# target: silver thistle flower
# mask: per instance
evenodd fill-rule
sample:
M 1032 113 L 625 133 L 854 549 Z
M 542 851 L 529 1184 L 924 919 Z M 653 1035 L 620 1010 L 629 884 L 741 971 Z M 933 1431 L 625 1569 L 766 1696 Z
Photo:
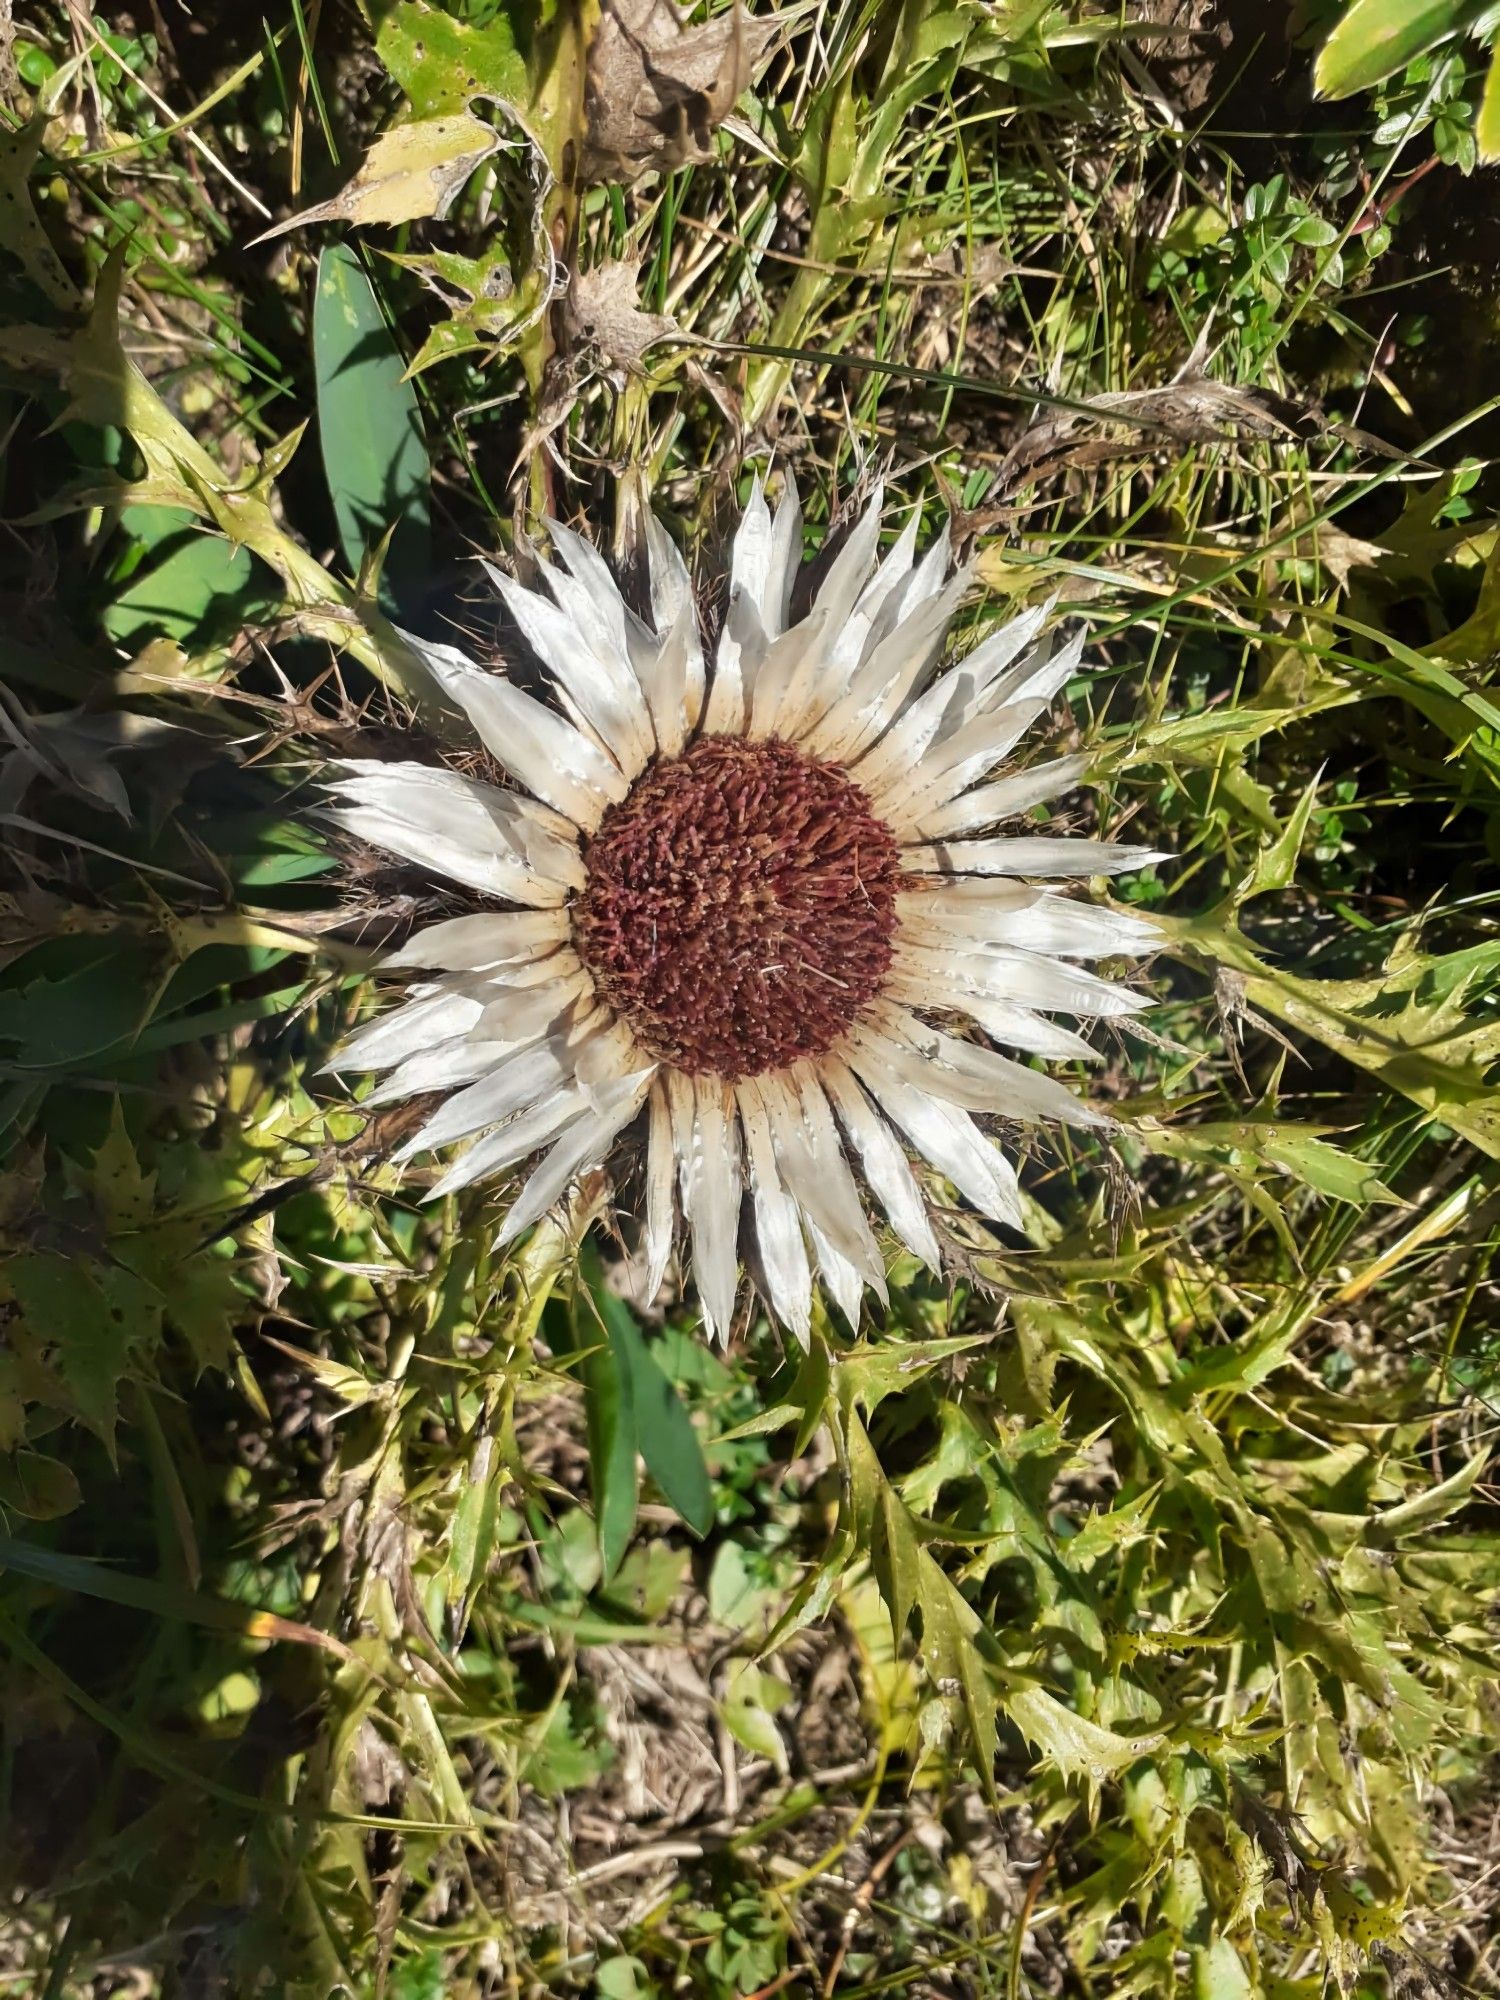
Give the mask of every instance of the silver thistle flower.
M 776 1320 L 807 1339 L 814 1274 L 853 1322 L 866 1286 L 885 1298 L 884 1268 L 855 1170 L 904 1245 L 936 1271 L 942 1260 L 919 1173 L 933 1168 L 985 1217 L 1015 1227 L 1021 1220 L 1015 1169 L 973 1115 L 1100 1126 L 1106 1118 L 1055 1080 L 988 1044 L 1043 1057 L 1090 1058 L 1089 1043 L 1052 1017 L 1126 1017 L 1148 1001 L 1081 968 L 1091 958 L 1145 953 L 1159 941 L 1149 921 L 1063 895 L 1053 884 L 1137 868 L 1161 856 L 1115 844 L 997 829 L 1081 779 L 1079 755 L 997 777 L 993 773 L 1079 665 L 1082 640 L 1042 637 L 1048 608 L 1026 611 L 939 674 L 946 632 L 972 577 L 951 567 L 946 537 L 916 559 L 916 516 L 882 560 L 878 493 L 830 565 L 805 619 L 788 622 L 803 530 L 790 480 L 773 517 L 757 485 L 734 540 L 727 609 L 710 670 L 686 565 L 663 528 L 648 519 L 651 618 L 636 616 L 592 544 L 556 523 L 545 596 L 489 571 L 521 632 L 553 680 L 555 707 L 443 645 L 411 643 L 515 788 L 499 788 L 428 763 L 351 762 L 337 770 L 338 817 L 350 833 L 475 891 L 482 907 L 421 931 L 386 966 L 426 974 L 399 1007 L 353 1034 L 332 1066 L 383 1073 L 373 1103 L 438 1091 L 444 1099 L 399 1156 L 469 1142 L 433 1187 L 438 1196 L 541 1155 L 503 1220 L 502 1244 L 535 1222 L 645 1114 L 645 1285 L 660 1287 L 682 1218 L 705 1321 L 722 1338 L 733 1316 L 742 1212 L 748 1197 L 763 1297 Z M 985 1042 L 936 1023 L 967 1015 Z

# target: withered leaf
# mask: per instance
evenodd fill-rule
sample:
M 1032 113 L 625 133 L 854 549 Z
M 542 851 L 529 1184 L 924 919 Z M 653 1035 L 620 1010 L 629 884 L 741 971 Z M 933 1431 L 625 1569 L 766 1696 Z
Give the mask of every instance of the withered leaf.
M 776 22 L 749 18 L 738 0 L 727 10 L 697 27 L 688 27 L 672 0 L 604 0 L 602 16 L 589 50 L 586 84 L 586 130 L 576 177 L 581 184 L 610 180 L 630 182 L 649 171 L 667 171 L 713 158 L 713 135 L 752 80 L 777 31 Z
M 1072 466 L 1092 465 L 1176 445 L 1229 442 L 1238 435 L 1285 442 L 1310 434 L 1313 415 L 1265 390 L 1220 384 L 1192 365 L 1160 388 L 1097 395 L 1071 408 L 1054 409 L 1026 429 L 1011 448 L 1000 470 L 1001 491 L 1012 492 L 1022 481 Z
M 638 305 L 639 265 L 628 261 L 609 261 L 574 276 L 564 297 L 562 312 L 564 337 L 571 350 L 591 349 L 602 362 L 635 374 L 642 373 L 642 358 L 647 347 L 676 331 L 676 322 L 668 315 L 643 312 Z
M 394 224 L 426 217 L 443 218 L 476 168 L 496 151 L 501 142 L 500 133 L 469 111 L 403 123 L 380 136 L 352 181 L 329 201 L 311 207 L 268 230 L 254 241 L 263 242 L 314 222 L 339 221 L 357 224 Z

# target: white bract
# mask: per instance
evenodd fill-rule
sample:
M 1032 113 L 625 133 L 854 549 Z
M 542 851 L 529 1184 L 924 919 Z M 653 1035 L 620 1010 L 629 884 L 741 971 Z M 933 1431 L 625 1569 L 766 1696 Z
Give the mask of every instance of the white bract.
M 776 1319 L 806 1340 L 815 1281 L 856 1321 L 865 1287 L 884 1297 L 884 1267 L 865 1196 L 917 1259 L 941 1268 L 925 1184 L 933 1170 L 987 1219 L 1020 1224 L 1016 1171 L 977 1118 L 1104 1125 L 1103 1115 L 1026 1059 L 1092 1057 L 1090 1044 L 1056 1017 L 1121 1019 L 1148 1001 L 1084 968 L 1087 961 L 1145 953 L 1159 942 L 1150 921 L 1051 886 L 1139 868 L 1164 856 L 1110 843 L 1005 829 L 1082 777 L 1079 756 L 996 775 L 1017 742 L 1079 668 L 1081 641 L 1044 635 L 1049 607 L 1025 612 L 939 673 L 946 632 L 971 576 L 951 574 L 946 538 L 916 560 L 915 518 L 880 560 L 878 494 L 830 565 L 805 618 L 789 622 L 803 531 L 791 482 L 773 516 L 757 485 L 734 542 L 726 610 L 709 660 L 684 560 L 657 522 L 649 525 L 650 618 L 634 613 L 596 549 L 556 523 L 545 595 L 491 571 L 509 613 L 550 677 L 555 701 L 542 701 L 448 647 L 411 639 L 452 708 L 511 782 L 502 787 L 424 762 L 350 762 L 337 768 L 335 815 L 354 836 L 443 876 L 480 898 L 474 911 L 424 929 L 386 964 L 419 975 L 402 1004 L 352 1035 L 332 1066 L 381 1073 L 370 1102 L 442 1094 L 402 1157 L 462 1142 L 433 1195 L 531 1165 L 500 1229 L 503 1244 L 537 1221 L 639 1121 L 646 1146 L 642 1222 L 647 1287 L 658 1289 L 684 1222 L 704 1320 L 722 1338 L 734 1313 L 743 1235 L 761 1293 Z

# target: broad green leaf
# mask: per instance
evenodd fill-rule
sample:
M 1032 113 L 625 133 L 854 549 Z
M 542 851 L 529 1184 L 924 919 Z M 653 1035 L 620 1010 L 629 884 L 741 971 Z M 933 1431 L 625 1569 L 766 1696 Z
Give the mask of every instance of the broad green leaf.
M 615 1330 L 621 1316 L 629 1317 L 627 1307 L 607 1289 L 594 1245 L 586 1243 L 580 1258 L 581 1282 L 574 1296 L 573 1342 L 584 1357 L 579 1368 L 584 1389 L 592 1490 L 602 1579 L 607 1585 L 623 1560 L 635 1523 L 637 1508 L 637 1444 L 630 1362 L 621 1349 L 626 1336 Z
M 107 634 L 121 646 L 134 647 L 162 635 L 186 645 L 200 644 L 236 631 L 266 608 L 268 592 L 258 587 L 253 556 L 181 509 L 128 507 L 122 515 L 122 526 L 140 534 L 146 515 L 159 517 L 152 530 L 150 563 L 132 576 L 102 613 L 100 621 Z
M 714 1521 L 713 1496 L 701 1443 L 681 1399 L 651 1353 L 627 1305 L 596 1279 L 590 1293 L 607 1330 L 609 1348 L 620 1376 L 620 1391 L 631 1414 L 635 1443 L 653 1480 L 687 1525 L 700 1537 L 708 1532 Z
M 655 2000 L 659 1989 L 652 1980 L 644 1963 L 633 1956 L 616 1955 L 599 1961 L 595 1969 L 593 1984 L 599 2000 Z
M 25 1069 L 65 1068 L 116 1046 L 142 1026 L 154 987 L 159 983 L 158 959 L 146 946 L 104 937 L 75 936 L 43 945 L 7 969 L 5 986 L 0 989 L 0 1044 L 12 1044 L 5 1052 L 10 1061 Z
M 638 1445 L 647 1469 L 663 1494 L 695 1534 L 706 1535 L 714 1523 L 714 1503 L 701 1443 L 681 1400 L 652 1357 L 638 1331 L 619 1339 L 617 1351 L 627 1363 Z
M 355 575 L 389 532 L 393 535 L 382 573 L 382 601 L 393 592 L 392 603 L 424 580 L 429 556 L 429 462 L 414 388 L 404 378 L 404 365 L 357 253 L 345 244 L 331 244 L 319 257 L 313 328 L 319 433 L 323 464 L 345 562 Z
M 709 1576 L 707 1590 L 709 1614 L 713 1622 L 731 1631 L 743 1632 L 763 1620 L 764 1609 L 779 1598 L 780 1593 L 768 1582 L 765 1564 L 757 1572 L 744 1545 L 732 1538 L 721 1543 L 715 1555 Z
M 732 1670 L 719 1708 L 728 1731 L 753 1755 L 763 1757 L 784 1775 L 788 1767 L 786 1748 L 773 1714 L 791 1694 L 788 1686 L 749 1661 L 739 1661 Z
M 1192 2000 L 1251 2000 L 1255 1990 L 1238 1951 L 1228 1937 L 1218 1936 L 1207 1946 L 1192 1951 Z
M 1213 203 L 1194 203 L 1184 207 L 1158 239 L 1158 249 L 1190 257 L 1220 242 L 1228 231 L 1230 224 L 1223 210 Z
M 1318 93 L 1333 98 L 1345 97 L 1381 82 L 1461 28 L 1466 11 L 1462 0 L 1355 0 L 1320 50 L 1313 78 Z
M 404 1958 L 393 1967 L 386 1990 L 390 2000 L 445 2000 L 449 1990 L 444 1955 L 438 1948 L 433 1947 Z

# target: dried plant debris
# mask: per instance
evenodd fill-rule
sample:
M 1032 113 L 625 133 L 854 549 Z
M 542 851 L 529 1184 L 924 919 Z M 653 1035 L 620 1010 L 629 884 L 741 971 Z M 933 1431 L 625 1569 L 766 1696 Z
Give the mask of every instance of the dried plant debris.
M 1052 408 L 1023 432 L 1003 460 L 997 485 L 1004 492 L 1067 468 L 1094 465 L 1164 449 L 1256 439 L 1289 447 L 1329 433 L 1370 455 L 1391 458 L 1403 456 L 1387 444 L 1354 427 L 1331 423 L 1316 404 L 1299 404 L 1264 387 L 1241 387 L 1212 380 L 1196 357 L 1169 383 L 1158 388 L 1101 394 L 1070 408 Z
M 595 355 L 604 366 L 639 375 L 644 372 L 643 358 L 647 348 L 677 333 L 676 322 L 668 315 L 641 311 L 638 301 L 639 267 L 634 261 L 609 261 L 574 276 L 563 298 L 562 313 L 564 340 L 570 349 Z
M 589 52 L 586 91 L 586 134 L 576 179 L 585 184 L 606 180 L 633 181 L 645 173 L 705 162 L 714 156 L 714 134 L 755 76 L 777 32 L 776 22 L 750 18 L 738 3 L 700 26 L 688 27 L 671 0 L 608 0 Z

